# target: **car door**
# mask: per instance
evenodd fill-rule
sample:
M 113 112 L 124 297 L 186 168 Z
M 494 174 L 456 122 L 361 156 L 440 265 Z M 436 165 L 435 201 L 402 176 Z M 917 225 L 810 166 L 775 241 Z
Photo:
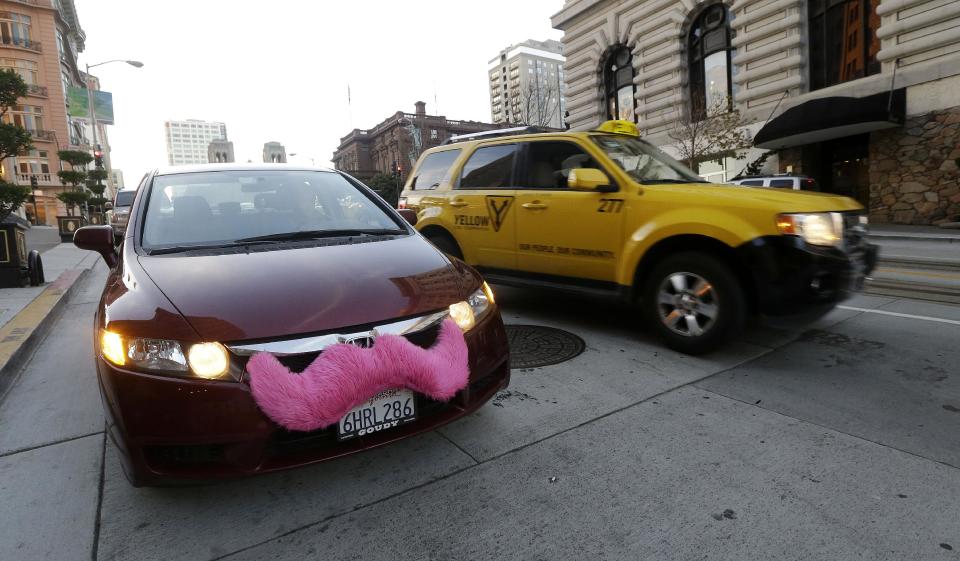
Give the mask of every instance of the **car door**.
M 470 154 L 463 166 L 458 180 L 446 203 L 449 209 L 444 211 L 446 218 L 467 262 L 481 267 L 501 269 L 516 269 L 516 224 L 514 202 L 515 197 L 514 180 L 517 161 L 517 143 L 502 143 L 489 145 L 480 145 Z
M 525 143 L 519 184 L 516 192 L 517 220 L 517 261 L 519 271 L 602 281 L 614 281 L 616 264 L 622 244 L 624 198 L 616 192 L 606 193 L 570 190 L 567 186 L 567 179 L 571 170 L 579 168 L 596 168 L 605 172 L 615 187 L 611 174 L 606 170 L 580 145 L 570 140 L 544 140 Z

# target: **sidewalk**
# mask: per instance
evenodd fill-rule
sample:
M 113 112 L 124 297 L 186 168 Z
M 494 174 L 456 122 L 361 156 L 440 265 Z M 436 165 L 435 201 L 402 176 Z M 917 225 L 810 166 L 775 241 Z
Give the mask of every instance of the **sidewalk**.
M 102 260 L 96 253 L 78 249 L 72 244 L 60 244 L 42 254 L 46 283 L 37 287 L 9 288 L 0 289 L 0 402 L 19 374 L 20 369 L 43 339 L 80 284 L 80 280 Z
M 92 267 L 100 257 L 97 253 L 78 249 L 71 243 L 61 243 L 53 248 L 41 253 L 46 283 L 36 287 L 10 288 L 0 288 L 0 327 L 2 327 L 34 300 L 53 282 L 65 271 L 76 269 L 86 270 Z

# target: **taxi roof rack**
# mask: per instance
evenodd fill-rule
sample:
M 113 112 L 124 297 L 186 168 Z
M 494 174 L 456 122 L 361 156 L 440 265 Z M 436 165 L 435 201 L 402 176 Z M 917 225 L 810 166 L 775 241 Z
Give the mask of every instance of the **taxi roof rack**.
M 452 136 L 442 143 L 445 145 L 458 142 L 507 136 L 523 134 L 532 134 L 554 132 L 556 130 L 537 126 L 523 126 L 504 129 L 497 129 L 488 131 Z

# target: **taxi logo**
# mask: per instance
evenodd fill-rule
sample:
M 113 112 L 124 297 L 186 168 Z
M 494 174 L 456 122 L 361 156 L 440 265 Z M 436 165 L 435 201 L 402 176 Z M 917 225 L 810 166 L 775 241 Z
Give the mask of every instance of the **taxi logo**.
M 487 210 L 495 232 L 499 231 L 508 212 L 513 203 L 514 196 L 486 196 L 486 202 Z

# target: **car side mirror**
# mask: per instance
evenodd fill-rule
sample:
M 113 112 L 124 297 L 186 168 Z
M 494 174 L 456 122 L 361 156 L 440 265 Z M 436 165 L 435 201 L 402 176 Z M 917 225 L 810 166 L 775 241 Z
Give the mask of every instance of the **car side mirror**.
M 418 217 L 416 212 L 412 209 L 398 209 L 398 211 L 403 218 L 412 226 L 416 225 L 418 221 Z
M 119 258 L 115 249 L 114 242 L 114 234 L 111 226 L 103 225 L 105 226 L 87 226 L 77 229 L 74 233 L 73 241 L 75 246 L 80 249 L 94 251 L 98 252 L 104 259 L 106 263 L 111 269 L 116 267 L 119 263 Z
M 584 191 L 609 192 L 616 190 L 610 179 L 602 170 L 591 168 L 577 168 L 570 171 L 568 178 L 568 186 L 570 189 Z

